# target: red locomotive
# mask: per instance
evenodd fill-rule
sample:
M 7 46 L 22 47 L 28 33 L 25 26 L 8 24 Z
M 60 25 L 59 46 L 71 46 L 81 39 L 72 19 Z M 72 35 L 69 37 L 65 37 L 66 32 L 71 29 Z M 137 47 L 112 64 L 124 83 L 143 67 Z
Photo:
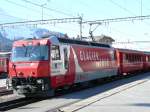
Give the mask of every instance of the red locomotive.
M 0 77 L 7 74 L 8 72 L 8 68 L 9 58 L 11 53 L 9 52 L 0 52 Z
M 108 77 L 115 76 L 126 73 L 133 73 L 143 69 L 144 66 L 148 66 L 147 55 L 142 52 L 138 51 L 121 49 L 115 49 L 109 45 L 92 42 L 89 42 L 67 38 L 61 34 L 51 32 L 47 32 L 43 31 L 39 31 L 36 33 L 40 34 L 40 38 L 27 39 L 25 40 L 17 41 L 13 44 L 12 57 L 9 64 L 9 78 L 7 86 L 11 88 L 18 93 L 27 96 L 35 95 L 37 94 L 54 95 L 54 91 L 59 88 L 67 87 L 76 84 L 89 81 L 103 78 Z M 145 56 L 146 58 L 145 62 L 144 60 Z
M 42 36 L 45 38 L 24 40 L 18 41 L 13 44 L 12 57 L 9 66 L 9 83 L 13 88 L 17 92 L 25 95 L 29 95 L 33 93 L 43 93 L 41 92 L 53 94 L 54 90 L 61 87 L 69 86 L 74 84 L 96 79 L 110 76 L 117 75 L 118 67 L 115 60 L 114 53 L 115 49 L 108 45 L 97 43 L 71 39 L 58 37 L 62 35 L 51 35 Z

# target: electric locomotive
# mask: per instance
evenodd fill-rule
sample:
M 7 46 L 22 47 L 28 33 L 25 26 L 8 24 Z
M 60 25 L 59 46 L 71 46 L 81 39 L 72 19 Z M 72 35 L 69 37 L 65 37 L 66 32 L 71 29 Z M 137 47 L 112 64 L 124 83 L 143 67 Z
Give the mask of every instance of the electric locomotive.
M 69 38 L 61 33 L 51 32 L 47 30 L 38 29 L 35 34 L 37 35 L 31 38 L 14 42 L 12 52 L 12 56 L 9 65 L 9 78 L 7 82 L 7 87 L 12 89 L 18 93 L 18 94 L 22 94 L 26 96 L 30 96 L 38 94 L 48 95 L 50 96 L 54 95 L 54 91 L 59 88 L 71 86 L 75 84 L 82 83 L 89 81 L 106 77 L 117 76 L 119 67 L 118 66 L 115 59 L 115 49 L 108 45 L 94 42 L 90 42 L 79 40 Z

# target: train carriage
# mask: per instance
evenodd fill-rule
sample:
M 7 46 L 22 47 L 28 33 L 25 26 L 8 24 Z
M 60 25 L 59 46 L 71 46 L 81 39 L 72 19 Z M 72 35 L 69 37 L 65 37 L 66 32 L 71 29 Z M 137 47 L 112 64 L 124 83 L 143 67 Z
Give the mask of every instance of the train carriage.
M 117 75 L 118 69 L 115 59 L 114 53 L 115 49 L 109 46 L 109 45 L 91 42 L 82 41 L 80 40 L 70 39 L 56 35 L 52 35 L 50 34 L 38 39 L 34 39 L 24 40 L 18 41 L 13 44 L 12 56 L 12 60 L 10 62 L 9 67 L 9 80 L 8 87 L 12 87 L 16 91 L 21 94 L 23 94 L 27 96 L 32 94 L 39 93 L 48 93 L 52 95 L 55 89 L 62 87 L 69 86 L 74 84 L 88 81 L 111 76 Z
M 144 66 L 143 64 L 143 70 L 145 71 L 149 71 L 150 69 L 150 52 L 144 52 L 143 61 Z
M 8 52 L 0 52 L 0 76 L 4 75 L 5 73 L 5 76 L 8 72 L 8 66 L 10 55 L 12 53 Z
M 123 74 L 134 73 L 143 71 L 143 56 L 144 56 L 143 52 L 134 50 L 124 49 L 116 49 L 116 53 L 117 61 L 119 68 L 119 74 Z

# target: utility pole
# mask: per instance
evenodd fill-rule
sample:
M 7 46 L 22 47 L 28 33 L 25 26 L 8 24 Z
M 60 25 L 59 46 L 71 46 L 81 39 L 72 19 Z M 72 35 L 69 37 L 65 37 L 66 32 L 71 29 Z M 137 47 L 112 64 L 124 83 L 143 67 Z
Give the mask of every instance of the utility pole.
M 143 9 L 143 5 L 142 0 L 140 2 L 140 12 L 141 18 L 143 14 L 142 15 Z M 142 17 L 141 20 L 142 22 Z
M 44 6 L 48 4 L 45 3 L 41 5 L 42 11 L 42 19 L 43 21 L 44 12 L 43 14 Z
M 82 24 L 83 20 L 82 17 L 79 17 L 80 21 L 79 20 L 80 28 L 80 37 L 82 41 Z

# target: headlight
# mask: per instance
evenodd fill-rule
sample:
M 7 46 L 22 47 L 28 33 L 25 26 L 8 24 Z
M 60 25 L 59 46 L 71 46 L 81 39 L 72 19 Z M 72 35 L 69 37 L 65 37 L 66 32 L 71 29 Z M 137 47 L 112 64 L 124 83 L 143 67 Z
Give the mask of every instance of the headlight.
M 37 83 L 40 84 L 44 83 L 43 82 L 43 80 L 41 79 L 37 79 Z

